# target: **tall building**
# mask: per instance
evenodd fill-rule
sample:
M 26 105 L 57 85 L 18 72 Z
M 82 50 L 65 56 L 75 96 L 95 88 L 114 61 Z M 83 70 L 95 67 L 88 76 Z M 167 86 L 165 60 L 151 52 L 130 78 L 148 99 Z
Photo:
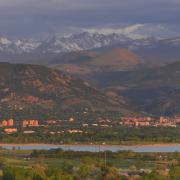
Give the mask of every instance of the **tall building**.
M 13 119 L 9 119 L 8 122 L 8 126 L 14 126 L 14 120 Z
M 37 120 L 23 120 L 22 125 L 23 127 L 32 126 L 30 127 L 35 127 L 39 126 L 39 121 Z
M 29 122 L 29 126 L 39 126 L 39 122 L 36 120 L 30 120 Z
M 2 127 L 4 127 L 8 126 L 8 121 L 7 120 L 3 120 L 2 123 Z
M 23 120 L 22 123 L 22 125 L 24 128 L 28 126 L 28 124 L 29 124 L 27 120 Z

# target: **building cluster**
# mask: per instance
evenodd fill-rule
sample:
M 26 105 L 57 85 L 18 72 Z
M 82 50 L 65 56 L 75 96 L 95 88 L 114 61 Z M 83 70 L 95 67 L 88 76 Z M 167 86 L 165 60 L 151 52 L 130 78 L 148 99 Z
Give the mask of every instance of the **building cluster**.
M 83 131 L 78 129 L 71 129 L 66 131 L 71 134 L 74 133 L 83 133 Z
M 4 133 L 9 134 L 15 133 L 18 132 L 18 128 L 20 128 L 21 126 L 17 126 L 19 125 L 15 124 L 13 119 L 8 119 L 10 120 L 4 120 L 0 123 L 0 127 L 3 129 Z M 22 124 L 22 128 L 29 127 L 38 127 L 39 125 L 39 121 L 37 120 L 24 120 L 23 119 Z
M 180 125 L 180 117 L 165 117 L 161 116 L 163 117 L 123 117 L 118 120 L 115 120 L 103 118 L 99 118 L 94 121 L 83 121 L 82 124 L 78 121 L 75 121 L 73 117 L 68 120 L 48 120 L 44 122 L 46 124 L 41 124 L 41 127 L 45 128 L 48 133 L 50 129 L 52 131 L 51 127 L 60 127 L 57 132 L 51 131 L 50 130 L 51 134 L 55 134 L 68 133 L 72 134 L 75 133 L 86 133 L 85 129 L 94 127 L 95 128 L 101 128 L 99 127 L 106 128 L 110 128 L 114 126 L 120 125 L 120 126 L 141 127 L 175 127 L 179 125 Z M 33 128 L 40 127 L 39 122 L 38 120 L 29 119 L 31 120 L 24 119 L 19 125 L 18 121 L 16 124 L 13 119 L 8 119 L 10 120 L 2 120 L 0 124 L 3 133 L 10 134 L 15 133 L 19 131 L 23 131 L 24 134 L 32 134 L 36 132 L 37 131 Z M 80 129 L 73 129 L 77 126 L 72 126 L 72 124 L 82 125 Z M 65 130 L 64 131 L 63 126 L 73 128 L 71 129 Z
M 129 126 L 150 126 L 152 121 L 152 118 L 148 117 L 123 117 L 122 119 L 121 117 L 120 124 L 120 125 Z
M 143 126 L 143 127 L 147 126 L 162 127 L 160 126 L 165 127 L 176 127 L 180 122 L 180 117 L 173 117 L 175 118 L 165 117 L 162 116 L 158 118 L 150 117 L 125 117 L 121 118 L 120 122 L 119 123 L 120 125 L 136 127 Z
M 10 120 L 3 120 L 1 124 L 1 127 L 10 127 L 14 126 L 14 120 L 12 119 L 8 119 Z
M 16 133 L 17 132 L 17 128 L 15 127 L 14 126 L 14 120 L 12 119 L 8 119 L 10 120 L 3 120 L 1 124 L 0 123 L 0 127 L 4 128 L 4 132 L 7 134 Z
M 39 125 L 39 121 L 37 120 L 23 120 L 22 122 L 22 126 L 23 128 L 28 127 L 38 127 Z

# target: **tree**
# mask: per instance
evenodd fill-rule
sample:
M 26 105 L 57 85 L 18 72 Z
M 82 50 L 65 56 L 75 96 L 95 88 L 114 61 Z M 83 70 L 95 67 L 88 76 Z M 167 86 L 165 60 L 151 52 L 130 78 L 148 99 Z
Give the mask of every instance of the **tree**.
M 39 175 L 34 175 L 33 180 L 44 180 L 43 177 L 42 177 Z
M 15 180 L 15 176 L 11 169 L 9 168 L 7 168 L 3 170 L 3 180 Z

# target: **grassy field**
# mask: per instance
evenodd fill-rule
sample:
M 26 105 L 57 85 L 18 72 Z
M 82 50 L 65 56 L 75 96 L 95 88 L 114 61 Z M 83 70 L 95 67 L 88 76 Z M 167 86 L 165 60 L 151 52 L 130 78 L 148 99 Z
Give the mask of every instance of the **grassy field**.
M 120 179 L 129 179 L 134 178 L 139 180 L 146 179 L 161 179 L 159 180 L 168 179 L 172 179 L 175 177 L 180 177 L 180 153 L 137 153 L 129 151 L 119 152 L 113 153 L 108 151 L 106 152 L 86 152 L 64 151 L 60 149 L 54 150 L 39 150 L 35 151 L 29 150 L 8 150 L 0 149 L 0 179 L 5 179 L 9 178 L 8 180 L 20 179 L 45 180 L 53 179 L 54 180 L 58 179 L 67 180 L 95 179 L 99 180 L 110 179 L 110 176 L 113 180 Z
M 66 153 L 60 157 L 46 157 L 42 155 L 40 155 L 37 157 L 30 157 L 33 150 L 0 150 L 0 162 L 10 166 L 28 167 L 32 167 L 35 163 L 40 164 L 44 166 L 48 166 L 61 167 L 61 164 L 65 161 L 76 165 L 80 163 L 81 161 L 102 162 L 105 160 L 105 155 L 102 151 L 100 155 L 98 153 L 94 153 L 86 154 L 83 156 L 78 156 L 79 153 L 74 156 L 67 157 Z M 168 159 L 164 159 L 160 160 L 162 155 L 173 155 L 173 153 L 138 153 L 130 152 L 126 151 L 128 152 L 114 153 L 110 154 L 108 158 L 108 151 L 106 154 L 106 163 L 112 166 L 114 166 L 118 168 L 124 168 L 126 169 L 133 165 L 137 166 L 140 168 L 155 168 L 159 165 L 163 164 L 167 164 L 171 162 L 172 158 Z M 111 155 L 113 154 L 118 154 L 115 156 Z M 72 151 L 68 151 L 70 152 L 75 153 Z

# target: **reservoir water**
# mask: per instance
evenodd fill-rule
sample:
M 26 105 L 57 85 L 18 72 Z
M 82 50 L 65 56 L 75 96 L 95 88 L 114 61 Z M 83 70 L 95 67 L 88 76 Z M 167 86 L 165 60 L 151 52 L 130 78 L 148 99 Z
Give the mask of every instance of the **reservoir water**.
M 35 150 L 45 149 L 43 150 L 55 149 L 60 148 L 64 150 L 83 151 L 97 152 L 100 151 L 110 151 L 114 152 L 121 151 L 125 151 L 144 152 L 180 152 L 180 145 L 165 145 L 161 146 L 157 145 L 153 145 L 143 146 L 139 145 L 135 146 L 130 146 L 112 145 L 96 145 L 98 146 L 94 145 L 2 145 L 1 147 L 5 148 L 6 149 L 15 149 L 28 150 L 32 150 L 37 149 Z

